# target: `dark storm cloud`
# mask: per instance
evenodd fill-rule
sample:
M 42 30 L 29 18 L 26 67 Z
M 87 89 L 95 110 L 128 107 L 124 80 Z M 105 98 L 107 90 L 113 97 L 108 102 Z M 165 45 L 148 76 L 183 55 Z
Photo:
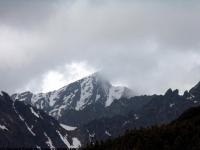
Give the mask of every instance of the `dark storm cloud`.
M 66 63 L 87 61 L 87 64 L 97 69 L 101 69 L 112 81 L 127 84 L 135 90 L 141 93 L 145 93 L 164 92 L 168 87 L 186 89 L 193 85 L 199 80 L 200 66 L 200 29 L 199 10 L 200 3 L 197 1 L 171 1 L 165 2 L 160 0 L 142 1 L 132 1 L 128 0 L 122 1 L 118 0 L 98 1 L 87 0 L 63 1 L 32 1 L 13 1 L 0 1 L 0 50 L 1 54 L 0 59 L 0 87 L 11 92 L 24 87 L 31 82 L 40 89 L 41 87 L 40 83 L 44 74 L 50 70 L 54 70 L 69 75 L 66 72 L 62 71 Z

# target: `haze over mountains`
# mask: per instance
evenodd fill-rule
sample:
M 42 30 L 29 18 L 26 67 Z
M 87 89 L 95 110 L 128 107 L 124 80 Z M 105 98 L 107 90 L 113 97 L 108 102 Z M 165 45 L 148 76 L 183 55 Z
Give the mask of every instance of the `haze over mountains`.
M 199 149 L 200 145 L 198 143 L 191 144 L 192 140 L 200 141 L 198 134 L 199 129 L 198 117 L 193 117 L 198 121 L 184 122 L 177 126 L 171 126 L 171 122 L 179 117 L 183 112 L 192 107 L 200 107 L 200 101 L 200 21 L 199 17 L 200 11 L 200 0 L 173 0 L 86 0 L 0 0 L 0 90 L 6 91 L 0 94 L 0 148 L 78 148 L 84 148 L 89 144 L 92 148 L 100 143 L 123 136 L 127 130 L 133 130 L 138 136 L 133 139 L 138 141 L 136 147 L 128 147 L 127 149 L 145 150 L 141 147 L 147 145 L 146 150 L 162 150 L 158 145 L 164 145 L 166 150 L 188 149 L 193 150 Z M 122 139 L 122 146 L 134 142 L 130 140 L 135 135 L 129 134 Z M 173 137 L 176 143 L 166 138 L 167 144 L 162 140 L 155 144 L 153 137 Z M 173 135 L 177 129 L 182 131 L 177 137 Z M 164 128 L 148 129 L 152 126 L 164 126 Z M 169 145 L 183 145 L 183 147 L 169 147 Z M 168 131 L 162 135 L 163 129 Z M 149 139 L 147 136 L 154 134 Z M 186 133 L 186 137 L 181 135 Z M 129 142 L 123 140 L 127 138 Z M 170 124 L 165 126 L 161 124 Z

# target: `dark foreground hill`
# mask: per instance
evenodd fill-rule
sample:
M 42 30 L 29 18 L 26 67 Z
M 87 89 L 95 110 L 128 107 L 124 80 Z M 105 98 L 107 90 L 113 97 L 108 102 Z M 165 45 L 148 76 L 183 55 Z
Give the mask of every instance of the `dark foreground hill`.
M 18 101 L 13 102 L 9 95 L 3 92 L 2 95 L 0 92 L 0 149 L 5 148 L 48 148 L 76 148 L 80 146 L 80 143 L 73 133 L 63 128 L 54 118 L 49 116 L 41 110 L 37 110 L 37 109 L 31 106 Z
M 96 142 L 96 144 L 91 146 L 88 145 L 85 149 L 106 150 L 199 150 L 200 148 L 200 107 L 194 107 L 184 112 L 179 118 L 167 125 L 155 126 L 150 127 L 146 128 L 130 130 L 125 133 L 124 135 L 112 140 L 108 140 L 105 142 Z

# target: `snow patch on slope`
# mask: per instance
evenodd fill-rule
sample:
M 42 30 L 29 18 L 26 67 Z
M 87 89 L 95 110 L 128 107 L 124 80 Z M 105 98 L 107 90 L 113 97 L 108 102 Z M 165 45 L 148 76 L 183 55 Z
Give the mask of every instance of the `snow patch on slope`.
M 101 99 L 101 95 L 97 94 L 96 97 L 95 102 L 97 102 L 100 97 Z
M 72 138 L 73 143 L 72 144 L 71 148 L 76 148 L 74 149 L 79 148 L 81 147 L 81 143 L 78 138 L 74 138 L 76 137 Z
M 107 135 L 111 137 L 112 136 L 111 133 L 106 130 L 105 133 Z
M 117 99 L 119 99 L 124 95 L 125 89 L 124 87 L 112 87 L 109 89 L 109 93 L 108 98 L 105 104 L 106 107 L 110 106 L 115 99 L 119 100 Z
M 42 93 L 34 95 L 33 95 L 31 99 L 31 103 L 34 104 L 40 99 L 44 97 L 46 95 L 44 94 L 40 94 Z
M 7 130 L 8 131 L 7 127 L 4 125 L 0 125 L 0 129 L 3 130 Z
M 136 120 L 140 119 L 139 118 L 138 114 L 134 114 L 135 121 Z
M 93 90 L 93 85 L 91 77 L 87 77 L 87 78 L 82 81 L 84 82 L 81 82 L 81 94 L 80 99 L 77 103 L 76 107 L 75 108 L 77 111 L 83 109 L 84 105 L 88 103 L 90 97 L 91 97 Z
M 3 94 L 4 93 L 0 92 L 0 96 L 3 96 Z
M 169 107 L 171 108 L 176 105 L 174 104 L 176 103 L 172 103 L 168 105 L 170 106 Z
M 72 127 L 64 124 L 60 124 L 61 127 L 68 131 L 73 131 L 77 129 L 77 127 Z
M 52 92 L 51 93 L 49 97 L 49 106 L 55 106 L 53 105 L 57 102 L 55 101 L 60 98 L 60 93 L 61 93 L 66 90 L 66 88 L 69 86 L 64 86 L 64 87 L 58 90 L 56 90 Z
M 62 136 L 62 135 L 57 129 L 56 133 L 57 132 L 61 139 L 69 149 L 76 149 L 81 147 L 81 143 L 76 137 L 72 138 L 72 145 L 68 142 L 67 138 L 67 134 L 66 136 Z
M 66 105 L 62 105 L 58 108 L 56 108 L 50 111 L 49 114 L 50 115 L 57 118 L 57 119 L 62 116 L 61 113 L 62 110 L 66 109 Z

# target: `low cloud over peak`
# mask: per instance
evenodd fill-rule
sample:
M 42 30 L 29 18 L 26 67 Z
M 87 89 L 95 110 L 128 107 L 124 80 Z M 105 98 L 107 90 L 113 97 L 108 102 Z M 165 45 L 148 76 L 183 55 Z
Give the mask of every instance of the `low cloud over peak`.
M 49 72 L 58 72 L 62 74 L 62 80 L 68 80 L 72 76 L 70 72 L 61 71 L 65 66 L 70 64 L 87 62 L 83 68 L 89 72 L 93 72 L 97 70 L 101 70 L 109 77 L 112 82 L 120 82 L 129 86 L 140 93 L 153 93 L 157 92 L 162 93 L 170 87 L 184 90 L 189 88 L 199 81 L 200 65 L 200 49 L 199 10 L 200 2 L 196 1 L 185 2 L 177 1 L 171 1 L 165 2 L 157 0 L 145 1 L 132 1 L 128 0 L 122 1 L 117 0 L 99 1 L 86 0 L 86 1 L 77 0 L 73 1 L 69 0 L 49 1 L 50 0 L 38 1 L 29 1 L 21 0 L 17 1 L 11 0 L 0 1 L 0 88 L 12 92 L 25 89 L 29 87 L 30 90 L 41 89 L 45 86 L 40 84 Z M 80 77 L 86 74 L 80 73 Z

